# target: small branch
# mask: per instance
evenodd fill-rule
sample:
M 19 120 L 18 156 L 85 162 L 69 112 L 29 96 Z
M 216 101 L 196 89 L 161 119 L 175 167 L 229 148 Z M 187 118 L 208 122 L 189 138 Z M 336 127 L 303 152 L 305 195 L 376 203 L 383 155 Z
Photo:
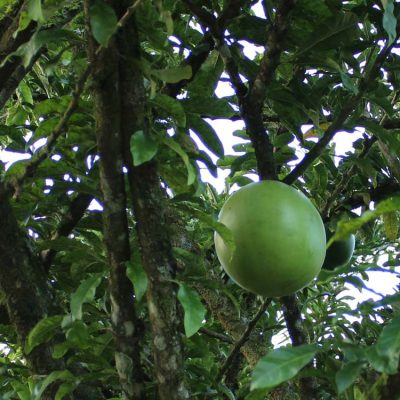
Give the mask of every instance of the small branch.
M 17 194 L 19 191 L 22 184 L 27 177 L 32 177 L 41 163 L 50 155 L 60 135 L 63 134 L 68 124 L 69 120 L 75 111 L 79 103 L 80 97 L 84 89 L 86 82 L 92 71 L 93 65 L 96 60 L 105 49 L 103 46 L 99 46 L 96 51 L 91 61 L 78 80 L 72 95 L 72 98 L 65 111 L 54 130 L 48 136 L 46 144 L 36 152 L 32 158 L 26 161 L 24 171 L 18 177 L 12 176 L 10 180 L 6 183 L 7 189 L 11 190 L 12 188 Z M 130 6 L 118 22 L 116 31 L 113 35 L 115 36 L 118 31 L 123 28 L 142 0 L 136 0 L 134 4 Z
M 218 31 L 217 24 L 216 25 L 217 20 L 214 15 L 210 13 L 204 8 L 199 5 L 197 1 L 189 0 L 184 0 L 184 2 L 192 13 L 207 27 L 208 27 L 214 32 Z
M 188 79 L 184 79 L 176 83 L 167 84 L 164 90 L 164 93 L 169 96 L 175 98 L 186 85 L 192 81 L 203 64 L 207 59 L 210 53 L 214 46 L 214 42 L 211 35 L 206 34 L 203 39 L 196 48 L 203 48 L 203 51 L 193 51 L 182 64 L 190 66 L 192 70 L 192 76 Z
M 283 180 L 284 183 L 291 184 L 295 182 L 317 158 L 321 155 L 323 151 L 332 139 L 338 130 L 341 129 L 346 121 L 353 112 L 366 91 L 370 83 L 373 81 L 381 66 L 390 52 L 394 44 L 390 46 L 385 46 L 380 53 L 370 68 L 366 68 L 368 71 L 365 77 L 360 80 L 358 87 L 358 93 L 350 98 L 340 111 L 331 124 L 327 129 L 322 137 L 312 148 L 303 159 Z
M 230 336 L 216 332 L 206 328 L 200 328 L 199 332 L 210 337 L 215 338 L 223 342 L 230 344 L 234 344 L 234 342 L 232 338 Z
M 351 181 L 351 177 L 355 174 L 356 166 L 354 163 L 346 172 L 335 186 L 335 188 L 331 194 L 324 207 L 321 211 L 321 215 L 324 220 L 329 219 L 331 207 L 335 204 L 336 200 L 341 193 L 344 193 Z M 376 138 L 372 137 L 364 142 L 364 147 L 359 156 L 360 159 L 364 158 L 368 153 L 373 144 L 376 142 Z
M 330 211 L 340 193 L 343 193 L 350 183 L 352 175 L 354 174 L 357 166 L 353 164 L 342 177 L 339 183 L 335 185 L 335 189 L 328 200 L 321 212 L 322 217 L 325 219 L 329 218 Z M 361 159 L 367 156 L 374 143 L 377 141 L 380 146 L 382 152 L 386 157 L 389 165 L 393 166 L 397 180 L 400 181 L 400 176 L 399 165 L 397 159 L 393 157 L 390 151 L 384 143 L 376 137 L 374 136 L 364 142 L 363 149 L 357 158 Z M 379 125 L 384 127 L 388 119 L 388 115 L 386 114 L 380 119 Z M 399 92 L 396 92 L 392 100 L 392 106 L 396 103 L 398 96 Z
M 54 240 L 60 237 L 65 237 L 69 235 L 78 223 L 82 218 L 84 214 L 94 197 L 95 196 L 84 193 L 79 193 L 72 201 L 68 210 L 63 217 L 56 231 L 52 233 L 51 240 Z M 43 265 L 46 271 L 49 271 L 53 259 L 56 254 L 56 250 L 52 249 L 42 250 L 41 256 Z
M 26 68 L 25 66 L 18 64 L 14 71 L 8 79 L 4 81 L 0 89 L 0 110 L 2 110 L 6 103 L 17 88 L 22 80 L 32 68 L 36 62 L 43 53 L 39 50 L 31 59 L 29 64 Z
M 246 330 L 243 333 L 240 339 L 236 342 L 235 346 L 231 352 L 223 365 L 220 370 L 215 381 L 219 382 L 228 371 L 230 368 L 232 363 L 239 353 L 241 348 L 248 339 L 251 333 L 260 319 L 264 314 L 266 310 L 273 299 L 267 298 L 263 303 L 255 316 L 249 323 Z

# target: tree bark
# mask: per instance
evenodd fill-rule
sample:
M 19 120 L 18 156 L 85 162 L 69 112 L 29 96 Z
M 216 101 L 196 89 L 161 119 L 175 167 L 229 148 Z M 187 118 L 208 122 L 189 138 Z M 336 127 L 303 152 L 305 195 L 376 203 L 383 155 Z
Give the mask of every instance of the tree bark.
M 119 76 L 120 52 L 117 41 L 113 38 L 107 48 L 102 49 L 96 56 L 94 42 L 90 43 L 90 57 L 93 64 L 93 80 L 97 143 L 100 160 L 100 182 L 103 199 L 103 231 L 110 269 L 109 289 L 111 304 L 111 317 L 115 342 L 115 360 L 119 378 L 125 399 L 131 400 L 144 399 L 143 373 L 140 361 L 139 341 L 140 335 L 138 331 L 139 324 L 134 305 L 134 293 L 132 284 L 127 276 L 127 264 L 130 259 L 130 250 L 125 185 L 123 171 L 123 133 L 121 127 L 121 118 Z

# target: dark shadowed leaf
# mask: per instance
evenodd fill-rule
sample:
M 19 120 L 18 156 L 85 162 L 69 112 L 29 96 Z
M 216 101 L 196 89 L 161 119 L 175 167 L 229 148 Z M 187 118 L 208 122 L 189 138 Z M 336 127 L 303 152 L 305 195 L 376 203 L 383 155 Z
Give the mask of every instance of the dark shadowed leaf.
M 364 365 L 365 367 L 365 362 L 358 361 L 352 362 L 346 364 L 336 373 L 335 380 L 339 394 L 343 393 L 344 391 L 352 385 L 357 378 L 361 372 Z
M 107 47 L 109 40 L 116 30 L 118 21 L 114 11 L 110 6 L 101 0 L 97 0 L 90 8 L 89 12 L 92 31 L 94 37 L 102 46 Z
M 61 322 L 64 316 L 58 315 L 57 315 L 43 319 L 36 324 L 34 328 L 30 332 L 27 341 L 25 351 L 29 353 L 37 346 L 41 344 L 50 340 L 57 332 L 61 327 Z

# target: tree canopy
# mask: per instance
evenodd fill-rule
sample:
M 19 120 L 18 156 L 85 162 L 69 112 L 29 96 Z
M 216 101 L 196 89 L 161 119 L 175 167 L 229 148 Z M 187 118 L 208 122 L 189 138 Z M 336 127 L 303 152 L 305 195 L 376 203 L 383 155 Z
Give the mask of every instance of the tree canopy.
M 382 271 L 397 285 L 399 269 L 398 213 L 400 209 L 400 51 L 399 2 L 362 0 L 155 0 L 0 0 L 0 151 L 15 152 L 20 161 L 0 165 L 0 398 L 12 400 L 193 399 L 302 399 L 400 399 L 400 293 L 379 295 L 380 300 L 355 301 L 342 293 L 349 285 L 368 290 L 368 271 Z M 256 174 L 260 180 L 279 180 L 303 192 L 315 204 L 334 240 L 356 234 L 356 246 L 351 262 L 332 270 L 324 269 L 309 286 L 288 297 L 266 299 L 243 290 L 225 274 L 214 251 L 214 231 L 232 241 L 230 231 L 218 221 L 218 214 L 230 192 L 253 181 Z M 241 121 L 243 128 L 232 133 L 241 140 L 231 155 L 223 152 L 228 133 L 215 127 L 214 121 Z M 353 134 L 352 150 L 338 156 L 333 139 L 339 131 Z M 202 178 L 202 168 L 216 178 L 222 169 L 228 173 L 222 193 Z M 228 93 L 218 90 L 222 85 L 232 90 Z

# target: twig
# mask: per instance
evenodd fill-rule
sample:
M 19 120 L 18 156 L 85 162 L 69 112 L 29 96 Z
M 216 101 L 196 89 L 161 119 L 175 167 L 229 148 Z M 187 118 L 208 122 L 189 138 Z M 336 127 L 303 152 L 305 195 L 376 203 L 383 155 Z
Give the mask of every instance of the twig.
M 263 303 L 255 316 L 249 323 L 245 331 L 240 339 L 236 342 L 235 346 L 227 358 L 225 362 L 221 368 L 217 377 L 216 380 L 218 383 L 222 378 L 228 371 L 234 359 L 235 359 L 244 343 L 248 340 L 249 336 L 259 320 L 264 314 L 266 310 L 273 299 L 267 298 Z
M 365 76 L 360 81 L 358 87 L 358 93 L 352 96 L 344 106 L 328 128 L 322 137 L 313 147 L 302 160 L 283 180 L 284 183 L 290 184 L 294 183 L 306 170 L 322 153 L 325 148 L 333 138 L 337 131 L 341 128 L 357 106 L 359 102 L 362 98 L 370 83 L 374 79 L 382 64 L 393 47 L 393 44 L 389 46 L 386 44 L 372 65 L 368 70 Z
M 211 337 L 218 339 L 226 343 L 233 344 L 234 344 L 234 341 L 230 336 L 216 332 L 206 328 L 200 328 L 199 332 L 208 336 Z
M 340 193 L 344 192 L 350 182 L 350 179 L 354 172 L 356 168 L 356 164 L 353 164 L 342 177 L 339 183 L 335 185 L 335 189 L 332 193 L 329 199 L 322 210 L 321 214 L 323 218 L 329 218 L 330 211 Z M 386 145 L 379 140 L 375 135 L 364 142 L 364 147 L 360 154 L 358 158 L 361 159 L 367 156 L 374 143 L 378 140 L 380 147 L 382 152 L 388 160 L 389 164 L 395 166 L 394 170 L 397 180 L 400 180 L 400 174 L 398 163 L 396 159 L 394 159 Z M 379 123 L 380 126 L 384 127 L 388 119 L 388 115 L 386 113 L 381 119 Z M 392 100 L 392 104 L 393 106 L 396 102 L 399 94 L 400 93 L 396 92 Z
M 104 46 L 100 45 L 96 50 L 93 61 L 88 65 L 80 77 L 72 94 L 72 98 L 65 111 L 54 130 L 49 135 L 46 143 L 30 160 L 26 161 L 24 171 L 16 177 L 12 176 L 6 183 L 7 190 L 14 190 L 14 192 L 18 193 L 23 182 L 28 177 L 33 176 L 39 166 L 51 153 L 58 139 L 64 132 L 71 117 L 75 111 L 79 103 L 80 97 L 84 89 L 86 82 L 92 71 L 94 58 L 96 59 L 105 48 Z M 120 19 L 117 24 L 117 28 L 113 35 L 125 25 L 142 0 L 136 0 L 126 11 L 124 15 Z
M 79 193 L 72 201 L 68 210 L 63 217 L 55 232 L 53 232 L 51 236 L 51 240 L 54 240 L 60 237 L 65 237 L 69 235 L 83 216 L 94 196 L 89 194 L 83 193 Z M 41 252 L 42 263 L 46 271 L 49 271 L 51 264 L 53 259 L 56 254 L 56 250 L 52 249 L 46 249 Z

